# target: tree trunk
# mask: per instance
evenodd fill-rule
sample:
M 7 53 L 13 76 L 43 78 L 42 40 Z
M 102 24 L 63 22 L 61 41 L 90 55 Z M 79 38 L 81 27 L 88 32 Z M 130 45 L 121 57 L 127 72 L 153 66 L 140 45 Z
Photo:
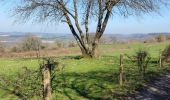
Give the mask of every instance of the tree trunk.
M 98 41 L 94 43 L 93 42 L 91 49 L 85 49 L 81 47 L 80 46 L 81 52 L 83 57 L 93 58 L 97 56 L 97 53 L 96 53 L 98 46 Z
M 43 77 L 43 81 L 44 89 L 43 87 L 44 91 L 43 89 L 44 95 L 43 93 L 44 99 L 45 100 L 51 100 L 51 82 L 50 71 L 51 67 L 50 69 L 51 66 L 47 64 L 45 65 L 44 66 Z
M 85 49 L 81 47 L 80 46 L 81 53 L 83 57 L 91 58 L 90 50 L 89 49 Z
M 92 44 L 92 48 L 91 53 L 92 57 L 97 57 L 97 52 L 96 52 L 98 48 L 99 40 L 100 38 L 97 36 L 96 36 Z

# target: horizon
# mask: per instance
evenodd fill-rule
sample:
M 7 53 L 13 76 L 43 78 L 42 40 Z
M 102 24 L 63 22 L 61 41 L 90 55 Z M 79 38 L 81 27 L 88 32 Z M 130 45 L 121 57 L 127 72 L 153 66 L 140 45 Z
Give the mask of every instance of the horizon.
M 31 34 L 36 34 L 34 35 L 39 34 L 50 34 L 48 35 L 52 34 L 50 35 L 54 34 L 52 35 L 57 34 L 55 35 L 59 34 L 58 35 L 64 34 L 62 35 L 70 35 L 73 33 L 61 33 L 53 32 L 55 33 L 51 32 L 29 32 L 17 31 L 19 32 L 15 31 L 17 32 L 13 31 L 15 32 L 11 31 L 12 32 L 8 31 L 3 31 L 5 32 L 1 31 L 0 30 L 0 35 L 5 35 L 2 33 L 9 33 L 9 34 L 12 33 L 22 33 L 26 34 L 30 33 Z M 143 35 L 147 34 L 145 35 L 150 34 L 170 34 L 170 32 L 150 32 L 146 33 L 104 33 L 104 35 L 118 35 L 116 34 L 121 35 L 131 35 L 140 34 L 138 35 L 143 34 Z M 19 35 L 20 34 L 18 34 L 18 35 Z M 7 35 L 8 35 L 8 34 L 7 34 Z

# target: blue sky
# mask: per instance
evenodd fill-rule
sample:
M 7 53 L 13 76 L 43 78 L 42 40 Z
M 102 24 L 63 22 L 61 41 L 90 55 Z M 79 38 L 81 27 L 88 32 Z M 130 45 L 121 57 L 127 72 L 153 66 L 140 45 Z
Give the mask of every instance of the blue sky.
M 145 15 L 141 17 L 141 16 L 136 17 L 132 16 L 128 18 L 119 17 L 119 16 L 112 17 L 109 22 L 107 27 L 105 33 L 120 33 L 124 34 L 133 33 L 143 33 L 162 32 L 170 32 L 170 12 L 168 8 L 162 8 L 160 11 L 161 15 L 155 14 Z M 51 24 L 49 23 L 34 23 L 30 22 L 26 23 L 14 23 L 15 19 L 15 18 L 11 16 L 11 14 L 9 10 L 5 10 L 7 9 L 9 5 L 7 3 L 5 6 L 1 6 L 0 9 L 0 32 L 38 32 L 57 33 L 70 33 L 70 31 L 66 23 Z M 93 32 L 94 32 L 96 27 L 95 26 L 94 22 L 90 23 L 90 31 Z

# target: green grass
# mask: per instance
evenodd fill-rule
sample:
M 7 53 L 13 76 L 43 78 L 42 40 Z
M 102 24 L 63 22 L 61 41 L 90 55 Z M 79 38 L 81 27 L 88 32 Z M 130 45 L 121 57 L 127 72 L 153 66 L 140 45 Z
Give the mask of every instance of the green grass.
M 1 74 L 12 75 L 14 74 L 20 70 L 20 68 L 25 67 L 31 68 L 32 69 L 37 68 L 38 64 L 38 60 L 34 59 L 8 59 L 2 58 L 4 59 L 0 59 L 0 68 L 1 68 L 0 72 Z
M 162 51 L 165 47 L 169 45 L 169 40 L 168 42 L 154 43 L 136 43 L 118 44 L 104 45 L 100 45 L 99 47 L 100 49 L 104 48 L 106 50 L 103 50 L 103 55 L 113 56 L 117 56 L 117 57 L 121 54 L 126 54 L 131 55 L 136 54 L 134 53 L 140 49 L 144 49 L 148 51 L 150 53 L 151 57 L 158 57 L 160 51 Z M 107 52 L 104 52 L 105 51 Z
M 60 62 L 61 62 L 64 67 L 63 71 L 58 73 L 56 79 L 55 77 L 53 87 L 55 91 L 54 90 L 53 96 L 57 98 L 57 100 L 67 100 L 71 99 L 73 100 L 94 99 L 98 99 L 105 98 L 114 99 L 113 95 L 115 92 L 120 90 L 118 83 L 119 61 L 119 55 L 122 54 L 126 54 L 131 55 L 135 54 L 136 51 L 140 49 L 144 49 L 148 50 L 151 56 L 153 61 L 157 61 L 160 50 L 160 49 L 163 50 L 169 43 L 167 42 L 163 42 L 165 43 L 139 43 L 123 44 L 101 45 L 99 46 L 101 53 L 102 51 L 101 57 L 93 59 L 84 58 L 82 59 L 78 59 L 78 56 L 67 56 L 56 58 Z M 20 58 L 16 59 L 0 58 L 0 74 L 9 75 L 14 75 L 19 71 L 25 66 L 31 69 L 36 69 L 39 67 L 39 63 L 37 59 L 24 59 Z M 125 63 L 127 75 L 127 84 L 132 87 L 124 86 L 128 88 L 126 89 L 131 89 L 134 85 L 134 89 L 136 87 L 138 83 L 141 84 L 142 82 L 138 76 L 137 69 L 132 67 L 134 64 L 130 63 L 126 62 L 128 63 Z M 148 72 L 153 72 L 157 73 L 157 64 L 155 63 L 150 63 L 149 65 Z M 13 98 L 14 97 L 10 95 L 3 98 L 8 99 Z M 6 92 L 4 91 L 0 91 L 0 94 L 4 94 Z M 0 95 L 0 98 L 2 98 L 2 95 Z M 77 48 L 71 48 L 74 49 L 79 49 Z

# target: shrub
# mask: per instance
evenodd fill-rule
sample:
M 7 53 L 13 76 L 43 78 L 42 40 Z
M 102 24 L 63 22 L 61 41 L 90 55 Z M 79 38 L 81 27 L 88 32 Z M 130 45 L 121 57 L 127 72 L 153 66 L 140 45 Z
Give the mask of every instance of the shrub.
M 5 52 L 5 48 L 3 44 L 1 42 L 0 44 L 0 52 Z
M 163 34 L 159 34 L 159 35 L 155 37 L 157 41 L 158 42 L 162 42 L 166 40 L 166 38 Z
M 41 49 L 45 49 L 48 48 L 44 45 L 41 45 L 40 48 Z
M 33 34 L 28 33 L 30 34 L 26 34 L 24 38 L 22 39 L 21 44 L 21 49 L 24 51 L 39 50 L 42 44 L 41 40 L 39 40 L 41 39 L 37 37 L 32 35 Z
M 65 46 L 63 42 L 58 40 L 55 41 L 55 46 L 51 47 L 55 49 L 62 48 Z
M 20 52 L 21 51 L 20 48 L 16 47 L 18 46 L 14 46 L 9 50 L 12 52 Z
M 139 71 L 142 75 L 145 75 L 147 67 L 148 67 L 148 64 L 151 58 L 150 59 L 149 53 L 145 50 L 139 50 L 136 52 L 135 59 L 136 57 L 136 61 Z
M 38 97 L 42 97 L 42 88 L 41 79 L 39 73 L 39 72 L 32 70 L 29 69 L 25 67 L 23 67 L 23 69 L 15 75 L 7 77 L 8 76 L 2 76 L 1 74 L 0 79 L 0 89 L 6 90 L 8 92 L 13 94 L 19 98 L 23 100 L 29 99 L 33 97 L 40 96 Z
M 157 41 L 158 40 L 153 37 L 151 37 L 146 39 L 145 38 L 144 43 L 156 43 Z
M 168 61 L 170 58 L 170 45 L 169 45 L 163 50 L 161 56 L 162 54 L 162 58 L 161 58 L 163 62 Z
M 70 41 L 72 42 L 69 42 L 68 47 L 76 47 L 77 45 L 74 41 Z
M 36 98 L 36 100 L 41 100 L 43 97 L 43 92 L 45 95 L 45 93 L 43 89 L 44 80 L 46 80 L 47 76 L 45 76 L 46 74 L 45 70 L 47 69 L 45 68 L 49 68 L 50 74 L 50 80 L 49 78 L 51 85 L 50 83 L 50 88 L 57 89 L 52 87 L 53 85 L 53 81 L 55 77 L 57 80 L 56 75 L 57 75 L 56 72 L 59 71 L 60 71 L 59 64 L 59 62 L 57 62 L 50 58 L 48 58 L 43 60 L 42 65 L 41 63 L 39 69 L 35 70 L 28 69 L 27 67 L 23 67 L 21 71 L 19 71 L 16 75 L 8 76 L 0 75 L 0 89 L 7 91 L 6 95 L 11 94 L 12 94 L 18 97 L 19 99 L 24 100 L 32 100 L 30 99 Z
M 169 33 L 166 37 L 166 40 L 170 40 L 170 36 Z

